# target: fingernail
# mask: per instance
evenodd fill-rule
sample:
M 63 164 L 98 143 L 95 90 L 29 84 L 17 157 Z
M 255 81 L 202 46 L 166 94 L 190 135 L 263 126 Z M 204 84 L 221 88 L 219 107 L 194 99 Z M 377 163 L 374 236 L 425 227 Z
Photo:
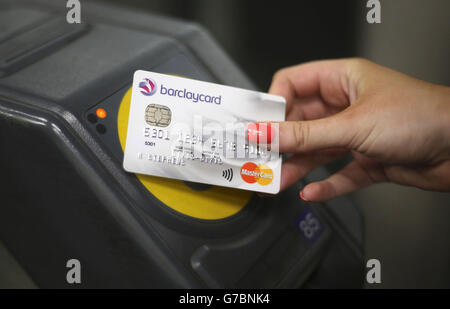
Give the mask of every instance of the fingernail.
M 275 128 L 269 123 L 250 123 L 247 128 L 247 134 L 249 142 L 255 143 L 270 144 L 275 137 Z
M 304 190 L 301 190 L 299 195 L 302 200 L 307 202 L 309 201 L 305 198 L 304 194 Z

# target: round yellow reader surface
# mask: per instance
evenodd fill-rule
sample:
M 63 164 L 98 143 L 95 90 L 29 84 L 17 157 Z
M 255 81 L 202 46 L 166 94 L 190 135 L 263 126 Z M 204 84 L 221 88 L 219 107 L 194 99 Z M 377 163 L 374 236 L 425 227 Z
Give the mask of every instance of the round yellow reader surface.
M 167 206 L 185 215 L 200 219 L 215 220 L 226 218 L 235 214 L 241 210 L 248 202 L 252 196 L 252 192 L 215 186 L 202 191 L 196 191 L 185 184 L 184 181 L 159 177 L 137 174 L 137 177 L 147 190 Z M 124 151 L 127 133 L 132 88 L 130 88 L 123 97 L 119 108 L 118 117 L 118 134 L 122 150 Z

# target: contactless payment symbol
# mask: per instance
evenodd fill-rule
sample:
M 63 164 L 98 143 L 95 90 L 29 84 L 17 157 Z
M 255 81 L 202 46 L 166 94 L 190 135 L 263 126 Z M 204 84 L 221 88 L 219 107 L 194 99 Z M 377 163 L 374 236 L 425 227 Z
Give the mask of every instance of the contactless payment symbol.
M 227 181 L 231 182 L 233 178 L 233 169 L 231 168 L 227 169 L 222 171 L 222 177 L 226 179 Z
M 157 90 L 157 86 L 155 82 L 151 79 L 149 78 L 145 78 L 144 80 L 139 83 L 139 88 L 142 90 L 140 91 L 143 95 L 147 96 L 151 96 L 155 94 Z
M 265 165 L 258 165 L 252 162 L 246 162 L 241 168 L 240 173 L 243 180 L 248 183 L 257 183 L 264 186 L 268 185 L 272 182 L 273 178 L 273 171 L 269 166 Z

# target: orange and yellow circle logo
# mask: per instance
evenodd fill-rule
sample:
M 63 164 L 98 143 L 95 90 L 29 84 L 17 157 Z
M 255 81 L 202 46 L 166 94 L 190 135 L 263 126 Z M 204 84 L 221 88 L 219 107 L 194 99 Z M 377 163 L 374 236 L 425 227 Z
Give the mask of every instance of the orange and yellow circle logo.
M 273 171 L 269 166 L 265 165 L 257 165 L 252 162 L 246 162 L 241 168 L 240 173 L 243 180 L 248 183 L 257 183 L 261 185 L 268 185 L 272 182 L 273 178 Z

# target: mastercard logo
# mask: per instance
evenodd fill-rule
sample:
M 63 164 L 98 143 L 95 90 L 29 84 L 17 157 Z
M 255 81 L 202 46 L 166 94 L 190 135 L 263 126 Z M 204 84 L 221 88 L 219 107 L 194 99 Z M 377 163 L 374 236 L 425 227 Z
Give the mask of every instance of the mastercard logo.
M 272 182 L 273 178 L 273 171 L 269 166 L 265 165 L 258 165 L 252 162 L 246 162 L 241 168 L 240 173 L 243 180 L 248 183 L 257 183 L 261 185 L 268 185 Z

